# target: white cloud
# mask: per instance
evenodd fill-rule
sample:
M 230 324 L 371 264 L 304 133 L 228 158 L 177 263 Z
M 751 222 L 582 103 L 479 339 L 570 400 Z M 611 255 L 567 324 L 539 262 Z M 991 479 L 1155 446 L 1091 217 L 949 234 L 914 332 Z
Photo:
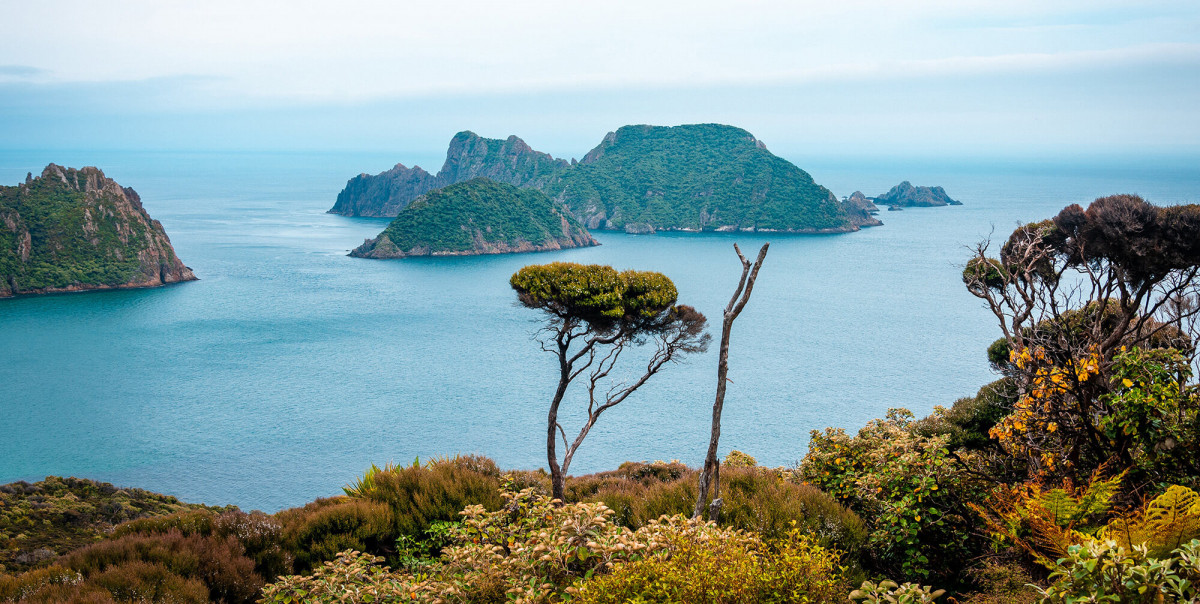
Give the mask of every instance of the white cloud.
M 0 61 L 45 70 L 41 78 L 59 82 L 127 81 L 188 75 L 210 78 L 214 92 L 233 98 L 351 100 L 507 91 L 758 83 L 803 83 L 865 78 L 930 77 L 1005 70 L 1083 68 L 1108 61 L 1196 60 L 1197 44 L 1186 36 L 1200 20 L 1200 8 L 1182 9 L 1175 3 L 1143 3 L 1133 12 L 1118 2 L 1000 2 L 979 0 L 806 2 L 697 0 L 685 3 L 620 0 L 596 3 L 493 1 L 353 1 L 349 2 L 212 0 L 202 3 L 138 0 L 112 4 L 82 0 L 4 3 L 9 26 L 0 42 Z M 1194 26 L 1167 40 L 1152 17 L 1167 11 L 1177 20 Z M 1047 36 L 1040 25 L 1061 29 Z

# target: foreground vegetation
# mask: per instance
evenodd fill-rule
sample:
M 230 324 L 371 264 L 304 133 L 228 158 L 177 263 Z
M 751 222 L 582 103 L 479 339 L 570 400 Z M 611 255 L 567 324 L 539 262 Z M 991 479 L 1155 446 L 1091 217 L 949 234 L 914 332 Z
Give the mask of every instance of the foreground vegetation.
M 962 273 L 967 290 L 988 302 L 1005 335 L 985 351 L 1002 378 L 922 419 L 897 408 L 853 434 L 834 428 L 813 432 L 807 453 L 795 467 L 761 468 L 751 456 L 734 451 L 720 464 L 721 504 L 715 522 L 695 514 L 700 472 L 675 462 L 627 463 L 611 472 L 575 477 L 536 471 L 502 471 L 489 459 L 470 456 L 370 469 L 341 495 L 271 515 L 212 509 L 137 508 L 139 517 L 104 532 L 100 541 L 38 557 L 0 575 L 0 602 L 846 602 L 950 602 L 992 604 L 1031 602 L 1194 602 L 1200 599 L 1200 395 L 1194 379 L 1200 277 L 1200 207 L 1156 208 L 1133 196 L 1120 196 L 1066 209 L 1055 219 L 1017 229 L 994 259 L 983 245 Z M 629 304 L 659 318 L 675 302 L 664 275 L 609 272 L 568 264 L 524 269 L 514 283 L 525 304 L 574 320 L 581 337 L 634 319 Z M 31 504 L 4 509 L 10 550 L 37 542 L 29 537 L 72 522 L 75 516 L 38 517 L 47 500 L 28 498 Z M 659 302 L 640 306 L 638 296 L 580 297 L 584 281 L 630 286 Z M 547 284 L 573 283 L 569 297 Z M 37 490 L 72 482 L 48 478 Z

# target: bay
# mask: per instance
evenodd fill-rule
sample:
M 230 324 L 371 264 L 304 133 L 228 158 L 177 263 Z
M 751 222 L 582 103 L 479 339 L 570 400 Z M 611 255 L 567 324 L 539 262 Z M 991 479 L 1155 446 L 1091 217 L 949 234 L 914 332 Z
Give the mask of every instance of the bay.
M 1200 202 L 1200 164 L 1194 157 L 954 158 L 788 157 L 841 197 L 858 189 L 875 196 L 905 178 L 919 185 L 941 185 L 964 206 L 880 213 L 884 226 L 844 235 L 668 234 L 642 236 L 597 232 L 600 247 L 540 254 L 380 261 L 348 258 L 347 251 L 381 230 L 388 221 L 325 215 L 346 179 L 360 172 L 375 173 L 413 155 L 400 153 L 244 153 L 0 150 L 0 183 L 14 184 L 51 161 L 70 166 L 94 165 L 141 194 L 146 209 L 163 223 L 180 256 L 202 280 L 163 288 L 0 300 L 0 483 L 69 474 L 168 493 L 189 501 L 273 511 L 337 493 L 370 464 L 463 453 L 487 455 L 508 469 L 544 466 L 545 416 L 557 366 L 533 341 L 539 314 L 517 306 L 506 279 L 525 264 L 562 260 L 661 271 L 677 282 L 681 300 L 708 315 L 713 333 L 740 271 L 732 243 L 751 254 L 766 240 L 772 246 L 753 298 L 735 327 L 721 453 L 741 449 L 767 465 L 791 465 L 804 456 L 810 431 L 832 426 L 855 430 L 895 406 L 926 414 L 994 380 L 984 349 L 999 333 L 987 310 L 965 291 L 958 277 L 971 245 L 991 235 L 1000 240 L 1019 222 L 1050 218 L 1065 205 L 1128 191 L 1160 204 Z M 577 455 L 573 474 L 612 469 L 625 460 L 679 459 L 696 466 L 707 445 L 716 364 L 715 347 L 655 377 L 644 389 L 602 418 Z M 568 413 L 567 432 L 580 418 L 577 404 Z M 425 167 L 441 163 L 421 156 Z

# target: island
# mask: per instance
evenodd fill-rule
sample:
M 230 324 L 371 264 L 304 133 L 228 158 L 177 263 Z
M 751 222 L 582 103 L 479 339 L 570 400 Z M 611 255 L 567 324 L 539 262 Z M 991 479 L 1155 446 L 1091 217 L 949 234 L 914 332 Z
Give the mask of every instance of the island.
M 582 224 L 557 202 L 536 189 L 525 189 L 481 177 L 431 191 L 408 204 L 379 236 L 369 239 L 349 254 L 354 257 L 384 259 L 423 256 L 475 255 L 544 251 L 599 245 Z
M 743 129 L 721 124 L 696 124 L 671 127 L 640 125 L 623 127 L 609 134 L 579 162 L 562 160 L 534 150 L 514 135 L 504 140 L 483 138 L 471 132 L 460 132 L 452 138 L 443 167 L 435 176 L 418 167 L 408 168 L 402 165 L 377 175 L 361 174 L 348 182 L 330 212 L 351 216 L 395 216 L 422 193 L 480 176 L 519 187 L 543 191 L 564 206 L 589 229 L 610 229 L 649 234 L 658 230 L 823 233 L 849 232 L 881 224 L 868 210 L 840 202 L 829 190 L 815 183 L 809 174 L 767 150 L 765 144 Z
M 108 289 L 153 287 L 196 279 L 195 275 L 177 256 L 161 224 L 150 217 L 143 207 L 139 196 L 133 189 L 121 186 L 93 166 L 75 170 L 50 163 L 36 179 L 30 173 L 24 182 L 15 186 L 0 186 L 0 298 L 21 295 Z
M 962 205 L 962 203 L 949 197 L 941 186 L 930 187 L 926 186 L 914 186 L 908 181 L 904 181 L 872 200 L 876 205 L 888 205 L 890 210 L 906 207 L 935 207 L 951 205 Z

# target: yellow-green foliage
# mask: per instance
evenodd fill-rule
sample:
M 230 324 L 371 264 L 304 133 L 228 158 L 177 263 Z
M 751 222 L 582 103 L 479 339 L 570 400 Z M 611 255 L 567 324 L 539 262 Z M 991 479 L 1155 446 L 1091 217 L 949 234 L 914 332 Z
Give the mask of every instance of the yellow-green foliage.
M 620 272 L 609 266 L 556 262 L 551 264 L 526 266 L 511 277 L 510 284 L 517 293 L 522 303 L 531 308 L 542 308 L 555 315 L 576 317 L 601 327 L 623 319 L 646 319 L 653 318 L 671 307 L 677 299 L 677 291 L 672 281 L 661 273 L 630 270 Z
M 378 567 L 380 559 L 345 551 L 309 576 L 285 576 L 263 590 L 263 603 L 367 601 L 364 594 L 386 602 L 555 602 L 573 596 L 597 602 L 624 601 L 628 594 L 645 593 L 643 601 L 711 601 L 708 595 L 731 594 L 730 602 L 799 601 L 803 596 L 814 602 L 841 600 L 847 588 L 841 584 L 838 554 L 824 549 L 795 529 L 781 542 L 769 543 L 752 534 L 681 516 L 663 517 L 633 531 L 612 523 L 613 512 L 600 503 L 577 503 L 560 506 L 531 489 L 503 493 L 504 506 L 492 513 L 477 505 L 464 509 L 462 523 L 452 531 L 454 544 L 444 549 L 440 563 L 410 574 Z M 670 591 L 644 591 L 651 586 L 669 583 L 682 586 L 690 572 L 705 572 L 705 580 L 670 599 Z M 615 570 L 614 579 L 591 591 L 589 585 Z
M 1130 516 L 1114 518 L 1099 534 L 1101 539 L 1113 540 L 1130 550 L 1137 545 L 1145 545 L 1151 557 L 1163 557 L 1193 539 L 1200 538 L 1200 498 L 1194 490 L 1178 485 L 1172 485 L 1161 495 L 1149 502 L 1141 512 Z
M 583 582 L 574 601 L 584 604 L 617 604 L 626 602 L 699 603 L 843 602 L 848 587 L 843 581 L 837 552 L 824 549 L 797 530 L 790 531 L 783 540 L 768 545 L 754 534 L 718 528 L 710 524 L 688 522 L 677 516 L 669 522 L 659 545 L 647 557 L 617 565 L 611 574 Z
M 753 467 L 757 466 L 757 462 L 755 458 L 747 454 L 737 450 L 731 450 L 722 463 L 722 468 L 747 467 Z
M 721 477 L 721 495 L 724 503 L 718 522 L 720 526 L 755 532 L 767 541 L 784 538 L 793 525 L 803 528 L 823 545 L 855 553 L 866 540 L 866 528 L 859 518 L 828 495 L 810 484 L 796 484 L 775 470 L 753 467 L 722 468 Z M 698 473 L 679 463 L 651 463 L 625 463 L 619 470 L 584 476 L 568 481 L 566 492 L 569 500 L 600 501 L 615 512 L 614 522 L 635 530 L 664 515 L 690 515 L 696 498 Z
M 887 579 L 878 583 L 866 581 L 860 587 L 849 594 L 849 600 L 856 602 L 863 602 L 863 604 L 932 604 L 938 598 L 945 593 L 944 590 L 935 590 L 930 587 L 912 583 L 898 584 Z
M 312 575 L 282 577 L 275 583 L 265 587 L 259 602 L 279 604 L 314 604 L 356 602 L 405 602 L 416 601 L 416 595 L 409 587 L 404 578 L 389 571 L 383 566 L 384 559 L 348 549 L 339 553 L 336 559 L 326 562 L 314 570 Z

